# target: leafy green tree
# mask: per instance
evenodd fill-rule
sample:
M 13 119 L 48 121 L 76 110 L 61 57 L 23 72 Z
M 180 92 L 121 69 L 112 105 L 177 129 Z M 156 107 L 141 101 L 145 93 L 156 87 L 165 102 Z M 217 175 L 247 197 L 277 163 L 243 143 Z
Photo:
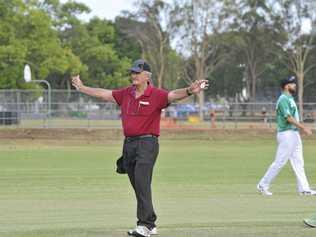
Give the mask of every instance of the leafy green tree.
M 275 40 L 280 36 L 279 29 L 275 27 L 275 23 L 272 12 L 272 7 L 267 0 L 234 0 L 230 2 L 230 11 L 234 17 L 234 21 L 230 28 L 236 33 L 233 35 L 234 41 L 233 47 L 241 57 L 241 64 L 245 66 L 246 85 L 248 96 L 247 100 L 256 101 L 256 96 L 257 84 L 259 79 L 267 69 L 267 63 L 273 61 L 276 57 L 271 53 L 275 48 L 273 45 L 278 42 Z
M 205 0 L 199 1 L 185 0 L 180 2 L 175 1 L 171 14 L 173 33 L 173 38 L 177 41 L 177 46 L 189 59 L 185 67 L 184 74 L 187 81 L 207 79 L 208 75 L 216 69 L 224 59 L 224 55 L 221 51 L 221 45 L 222 43 L 218 35 L 224 31 L 226 18 L 224 15 L 224 3 L 213 0 Z M 204 116 L 202 108 L 204 107 L 204 90 L 199 95 L 200 115 L 200 119 L 203 120 Z
M 114 26 L 110 21 L 94 18 L 88 23 L 86 25 L 87 38 L 83 42 L 84 47 L 80 47 L 80 51 L 79 54 L 84 64 L 87 65 L 88 71 L 88 76 L 87 81 L 90 85 L 99 87 L 114 88 L 124 86 L 128 84 L 128 69 L 130 66 L 131 60 L 126 57 L 120 57 L 114 48 L 116 36 L 116 32 Z
M 132 20 L 129 18 L 121 17 L 117 17 L 115 20 L 114 25 L 116 33 L 116 37 L 115 41 L 114 48 L 120 58 L 125 57 L 129 58 L 133 61 L 142 58 L 142 50 L 140 45 L 138 41 L 133 38 L 132 39 L 124 29 L 125 27 L 127 27 L 132 24 Z M 124 25 L 124 28 L 120 26 Z
M 14 0 L 12 1 L 1 1 L 0 4 L 0 88 L 5 89 L 14 88 L 18 87 L 21 81 L 22 77 L 22 72 L 23 68 L 21 62 L 25 60 L 27 53 L 27 49 L 23 40 L 17 38 L 16 36 L 21 29 L 22 31 L 22 27 L 15 27 L 23 20 L 22 16 L 25 8 L 23 1 L 19 0 Z
M 126 17 L 117 19 L 116 23 L 123 33 L 134 40 L 141 47 L 141 57 L 150 63 L 153 72 L 155 76 L 154 80 L 159 88 L 163 87 L 168 73 L 166 70 L 168 61 L 166 60 L 171 49 L 169 39 L 169 34 L 168 29 L 170 21 L 169 6 L 167 2 L 159 0 L 143 0 L 138 2 L 138 7 L 135 13 L 129 13 Z
M 80 60 L 73 55 L 71 49 L 61 47 L 61 43 L 56 30 L 53 26 L 53 22 L 50 16 L 39 7 L 42 2 L 35 0 L 26 2 L 18 0 L 1 2 L 1 28 L 8 30 L 2 31 L 0 39 L 1 43 L 0 50 L 1 66 L 0 78 L 1 76 L 1 88 L 22 88 L 31 86 L 26 86 L 23 80 L 23 68 L 26 63 L 30 64 L 32 68 L 34 78 L 39 79 L 49 79 L 51 74 L 58 74 L 62 75 L 80 70 L 81 65 Z
M 314 51 L 316 34 L 315 31 L 305 32 L 302 28 L 302 24 L 304 20 L 309 20 L 314 27 L 316 24 L 316 12 L 315 14 L 316 7 L 314 1 L 296 0 L 278 0 L 276 2 L 275 15 L 279 16 L 281 27 L 286 34 L 286 42 L 279 44 L 280 49 L 283 53 L 283 57 L 281 58 L 284 63 L 296 76 L 298 80 L 298 101 L 301 118 L 303 118 L 304 110 L 303 106 L 304 90 L 306 85 L 305 80 L 306 75 L 316 67 L 316 62 L 311 59 L 313 59 L 312 54 Z

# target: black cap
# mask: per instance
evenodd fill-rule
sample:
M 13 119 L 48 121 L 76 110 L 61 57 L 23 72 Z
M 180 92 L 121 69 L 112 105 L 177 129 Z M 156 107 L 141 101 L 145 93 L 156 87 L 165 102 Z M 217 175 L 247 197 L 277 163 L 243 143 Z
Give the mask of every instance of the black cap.
M 139 73 L 143 71 L 151 72 L 151 69 L 148 63 L 141 59 L 137 60 L 133 63 L 133 66 L 128 70 L 131 72 L 135 72 Z
M 290 76 L 292 77 L 289 77 L 285 79 L 284 78 L 281 82 L 281 88 L 283 88 L 288 84 L 293 83 L 297 83 L 296 77 L 294 76 Z

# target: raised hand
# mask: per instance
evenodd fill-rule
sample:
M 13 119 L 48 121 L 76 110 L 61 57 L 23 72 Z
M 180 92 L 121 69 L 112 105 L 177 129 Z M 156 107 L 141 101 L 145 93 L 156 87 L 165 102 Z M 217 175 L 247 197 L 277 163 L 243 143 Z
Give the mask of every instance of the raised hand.
M 198 80 L 194 82 L 188 87 L 190 88 L 188 88 L 190 93 L 195 94 L 199 93 L 200 91 L 208 89 L 209 83 L 208 85 L 208 80 Z
M 72 78 L 72 84 L 76 89 L 77 90 L 81 90 L 79 89 L 83 87 L 83 84 L 81 80 L 80 81 L 80 77 L 81 76 L 77 75 L 73 77 Z

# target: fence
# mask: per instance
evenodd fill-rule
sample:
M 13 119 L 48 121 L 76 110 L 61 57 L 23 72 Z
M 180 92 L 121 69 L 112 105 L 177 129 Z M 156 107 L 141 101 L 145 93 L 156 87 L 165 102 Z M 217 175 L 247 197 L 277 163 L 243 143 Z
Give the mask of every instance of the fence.
M 67 128 L 88 127 L 86 128 L 109 127 L 113 128 L 121 126 L 120 117 L 120 109 L 113 103 L 101 102 L 91 97 L 86 96 L 76 91 L 56 90 L 51 91 L 51 100 L 49 105 L 49 91 L 45 90 L 0 90 L 0 126 L 10 126 L 28 128 Z M 271 102 L 261 103 L 230 103 L 226 101 L 221 103 L 214 103 L 206 102 L 203 110 L 205 121 L 201 122 L 198 117 L 199 105 L 189 102 L 185 103 L 181 102 L 170 105 L 163 113 L 163 120 L 174 121 L 168 126 L 177 125 L 203 127 L 216 127 L 231 128 L 252 127 L 274 127 L 275 115 L 275 103 Z M 316 103 L 304 103 L 304 121 L 310 124 L 311 126 L 316 127 Z

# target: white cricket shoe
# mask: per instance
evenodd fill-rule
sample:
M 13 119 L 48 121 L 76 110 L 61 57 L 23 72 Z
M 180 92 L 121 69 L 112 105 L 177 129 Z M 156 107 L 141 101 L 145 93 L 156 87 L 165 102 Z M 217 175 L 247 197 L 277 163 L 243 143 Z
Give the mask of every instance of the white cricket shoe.
M 137 225 L 135 229 L 131 230 L 130 230 L 126 233 L 130 236 L 139 237 L 150 237 L 151 233 L 150 233 L 151 231 L 145 226 L 141 226 Z
M 314 190 L 306 190 L 308 191 L 303 191 L 299 193 L 301 196 L 315 196 L 316 195 L 316 191 Z
M 257 189 L 262 195 L 267 196 L 272 196 L 272 191 L 271 193 L 268 189 L 263 187 L 259 184 L 257 185 Z
M 159 235 L 157 228 L 158 227 L 154 227 L 154 228 L 150 230 L 150 235 Z

